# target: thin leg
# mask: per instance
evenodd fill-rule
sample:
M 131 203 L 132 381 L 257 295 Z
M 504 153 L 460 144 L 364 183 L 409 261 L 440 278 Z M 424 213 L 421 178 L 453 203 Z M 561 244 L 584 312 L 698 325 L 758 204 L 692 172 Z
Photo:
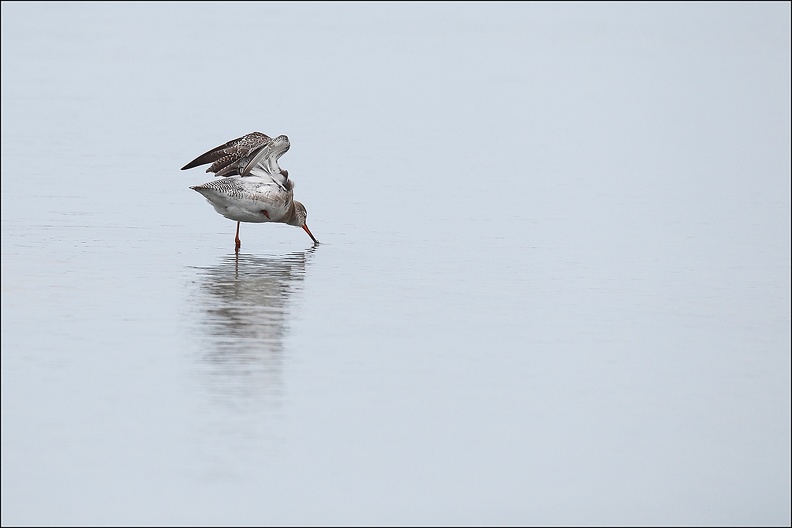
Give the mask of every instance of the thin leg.
M 237 226 L 235 240 L 235 252 L 238 253 L 241 246 L 241 241 L 239 237 L 240 222 L 237 222 Z

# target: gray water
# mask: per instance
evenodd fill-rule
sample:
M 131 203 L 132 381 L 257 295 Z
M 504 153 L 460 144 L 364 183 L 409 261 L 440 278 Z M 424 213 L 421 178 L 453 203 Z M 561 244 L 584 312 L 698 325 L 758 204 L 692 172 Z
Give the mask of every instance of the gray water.
M 786 3 L 406 3 L 2 3 L 2 525 L 61 525 L 790 525 L 790 5 Z M 178 170 L 203 151 L 253 130 L 290 136 L 292 148 L 280 161 L 289 172 L 319 247 L 301 230 L 286 225 L 242 224 L 242 252 L 233 255 L 234 223 L 220 216 L 190 187 L 213 179 L 201 169 Z

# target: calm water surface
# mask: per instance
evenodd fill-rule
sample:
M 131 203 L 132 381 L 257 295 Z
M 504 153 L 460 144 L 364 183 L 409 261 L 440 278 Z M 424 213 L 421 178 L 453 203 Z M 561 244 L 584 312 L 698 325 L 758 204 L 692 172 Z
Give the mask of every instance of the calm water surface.
M 2 525 L 472 525 L 790 525 L 790 10 L 788 4 L 311 4 L 2 3 Z M 292 147 L 280 164 L 289 170 L 320 246 L 292 226 L 244 224 L 240 255 L 233 254 L 234 226 L 188 187 L 211 179 L 200 169 L 178 169 L 209 148 L 253 130 L 290 136 Z

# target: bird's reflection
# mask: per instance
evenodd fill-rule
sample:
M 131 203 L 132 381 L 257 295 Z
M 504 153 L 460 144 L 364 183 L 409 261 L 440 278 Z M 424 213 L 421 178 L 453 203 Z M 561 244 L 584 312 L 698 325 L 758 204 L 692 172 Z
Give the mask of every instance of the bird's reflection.
M 202 362 L 202 369 L 206 371 L 209 388 L 214 398 L 235 407 L 256 405 L 264 401 L 277 405 L 282 388 L 281 375 L 285 340 L 295 302 L 294 294 L 300 290 L 305 276 L 306 266 L 313 254 L 314 248 L 304 251 L 280 256 L 264 257 L 242 254 L 227 256 L 216 266 L 197 268 L 200 297 L 200 309 L 203 315 L 200 327 L 207 344 Z

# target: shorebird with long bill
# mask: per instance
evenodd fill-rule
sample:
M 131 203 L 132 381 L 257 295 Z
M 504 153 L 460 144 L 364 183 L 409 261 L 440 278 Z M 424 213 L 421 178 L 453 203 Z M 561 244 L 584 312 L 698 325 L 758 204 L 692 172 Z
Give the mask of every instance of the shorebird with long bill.
M 241 245 L 239 231 L 241 222 L 263 223 L 268 222 L 277 222 L 300 227 L 308 234 L 315 244 L 319 244 L 306 225 L 307 211 L 303 204 L 293 199 L 293 181 L 288 178 L 288 171 L 278 166 L 278 159 L 290 149 L 290 143 L 287 135 L 281 135 L 273 139 L 260 132 L 252 132 L 206 152 L 184 166 L 181 171 L 211 163 L 206 172 L 212 172 L 221 179 L 190 187 L 204 196 L 219 214 L 237 222 L 235 241 L 235 252 L 239 252 Z

